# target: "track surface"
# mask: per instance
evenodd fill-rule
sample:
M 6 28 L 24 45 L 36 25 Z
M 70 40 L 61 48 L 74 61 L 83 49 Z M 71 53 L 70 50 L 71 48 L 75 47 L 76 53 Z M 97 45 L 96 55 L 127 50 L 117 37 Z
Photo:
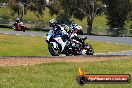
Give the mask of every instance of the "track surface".
M 125 44 L 132 44 L 132 37 L 115 37 L 103 36 L 99 36 L 85 35 L 81 35 L 81 37 L 85 37 L 84 36 L 88 38 L 88 40 L 94 40 L 108 42 L 114 43 Z M 17 31 L 12 31 L 14 30 L 10 31 L 6 31 L 0 30 L 0 33 L 3 34 L 11 34 L 20 35 L 24 35 L 37 36 L 44 36 L 45 38 L 46 34 L 42 32 L 33 32 L 25 31 L 27 32 Z

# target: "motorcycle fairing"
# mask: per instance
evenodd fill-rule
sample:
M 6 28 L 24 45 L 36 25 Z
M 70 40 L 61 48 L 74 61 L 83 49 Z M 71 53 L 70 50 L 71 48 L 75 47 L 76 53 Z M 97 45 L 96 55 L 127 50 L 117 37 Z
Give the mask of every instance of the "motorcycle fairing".
M 53 39 L 57 40 L 55 41 L 58 42 L 61 46 L 62 50 L 60 51 L 63 51 L 66 45 L 66 42 L 63 42 L 62 38 L 61 37 L 57 37 Z

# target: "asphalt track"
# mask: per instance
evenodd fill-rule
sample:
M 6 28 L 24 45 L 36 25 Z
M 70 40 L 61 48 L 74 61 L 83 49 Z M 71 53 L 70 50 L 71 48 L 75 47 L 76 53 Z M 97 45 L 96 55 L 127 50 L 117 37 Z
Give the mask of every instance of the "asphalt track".
M 86 35 L 79 35 L 82 37 L 86 37 L 87 36 L 88 40 L 92 40 L 101 41 L 114 43 L 125 44 L 132 44 L 132 37 L 116 37 L 102 36 L 98 36 Z M 28 31 L 24 32 L 20 31 L 12 31 L 14 30 L 10 31 L 6 31 L 0 30 L 0 33 L 3 34 L 11 34 L 20 35 L 24 35 L 37 36 L 44 36 L 45 38 L 46 34 L 47 33 L 42 32 L 38 32 Z
M 101 41 L 111 43 L 119 44 L 123 44 L 126 45 L 124 44 L 131 45 L 132 45 L 132 37 L 115 37 L 103 36 L 99 36 L 85 35 L 79 35 L 82 37 L 87 37 L 89 41 L 90 40 Z M 28 31 L 24 32 L 20 31 L 12 31 L 14 30 L 8 31 L 0 30 L 0 34 L 6 34 L 21 35 L 36 36 L 41 36 L 45 37 L 46 35 L 46 33 L 42 32 L 36 32 Z M 93 55 L 102 56 L 106 56 L 104 55 L 109 56 L 114 56 L 118 55 L 123 56 L 132 56 L 132 50 L 128 51 L 126 51 L 116 52 L 102 53 L 96 53 Z

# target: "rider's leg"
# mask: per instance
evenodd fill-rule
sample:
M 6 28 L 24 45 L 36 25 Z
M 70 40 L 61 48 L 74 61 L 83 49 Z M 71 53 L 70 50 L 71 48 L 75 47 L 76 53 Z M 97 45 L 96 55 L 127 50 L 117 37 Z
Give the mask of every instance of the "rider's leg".
M 57 42 L 62 46 L 62 50 L 60 51 L 63 51 L 66 45 L 66 42 L 60 41 Z

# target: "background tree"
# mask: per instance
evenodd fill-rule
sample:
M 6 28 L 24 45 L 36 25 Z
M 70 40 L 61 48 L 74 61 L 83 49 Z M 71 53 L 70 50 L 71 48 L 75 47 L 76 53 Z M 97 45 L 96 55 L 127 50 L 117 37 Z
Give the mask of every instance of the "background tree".
M 62 6 L 61 6 L 59 1 L 57 0 L 58 1 L 54 0 L 50 0 L 50 2 L 47 6 L 47 7 L 49 10 L 51 16 L 56 15 L 60 13 L 62 13 L 62 8 L 63 10 Z
M 132 0 L 130 0 L 129 11 L 128 15 L 128 19 L 132 21 Z
M 113 36 L 119 36 L 125 33 L 124 31 L 125 29 L 124 28 L 125 22 L 127 18 L 128 10 L 129 12 L 129 7 L 130 3 L 129 0 L 105 0 L 105 4 L 107 5 L 107 14 L 108 12 L 107 16 L 107 20 L 108 20 L 107 24 L 110 28 L 109 31 L 113 33 Z
M 22 8 L 23 7 L 19 6 L 23 4 L 19 2 L 21 1 L 19 0 L 9 0 L 9 4 L 8 2 L 9 5 L 8 5 L 13 16 L 16 14 L 20 17 L 21 14 L 22 16 Z
M 28 4 L 28 9 L 34 13 L 34 15 L 35 13 L 38 18 L 43 17 L 44 11 L 47 4 L 46 5 L 46 0 L 31 0 L 29 6 Z
M 131 22 L 130 29 L 132 29 L 132 4 L 132 0 L 130 0 L 130 2 L 129 9 L 130 7 L 128 15 L 128 20 L 130 20 Z
M 54 1 L 53 5 L 49 5 L 50 8 L 52 6 L 53 9 L 50 9 L 49 7 L 51 15 L 56 14 L 58 16 L 56 18 L 59 24 L 65 24 L 69 25 L 71 23 L 70 20 L 71 16 L 70 18 L 69 13 L 66 13 L 61 2 L 59 1 Z M 53 13 L 53 11 L 54 11 L 54 12 Z
M 27 10 L 29 10 L 33 12 L 35 14 L 37 14 L 35 15 L 39 18 L 43 16 L 46 5 L 47 5 L 46 0 L 9 0 L 9 8 L 10 8 L 12 12 L 12 16 L 13 15 L 17 13 L 19 17 L 23 17 L 23 15 L 27 13 Z
M 8 3 L 9 0 L 0 0 L 0 3 Z
M 48 3 L 46 7 L 49 9 L 49 12 L 51 16 L 56 15 L 57 17 L 56 18 L 59 24 L 69 24 L 70 22 L 69 18 L 70 20 L 69 16 L 70 17 L 67 12 L 66 14 L 63 7 L 63 6 L 59 0 L 50 0 L 49 3 L 49 5 Z
M 64 9 L 65 13 L 68 13 L 68 15 L 73 16 L 78 19 L 81 20 L 86 17 L 87 19 L 87 33 L 90 34 L 91 34 L 93 25 L 92 26 L 94 19 L 94 18 L 97 14 L 98 10 L 100 10 L 101 6 L 101 4 L 102 4 L 100 0 L 68 0 L 70 1 L 64 0 L 60 0 L 61 3 Z

